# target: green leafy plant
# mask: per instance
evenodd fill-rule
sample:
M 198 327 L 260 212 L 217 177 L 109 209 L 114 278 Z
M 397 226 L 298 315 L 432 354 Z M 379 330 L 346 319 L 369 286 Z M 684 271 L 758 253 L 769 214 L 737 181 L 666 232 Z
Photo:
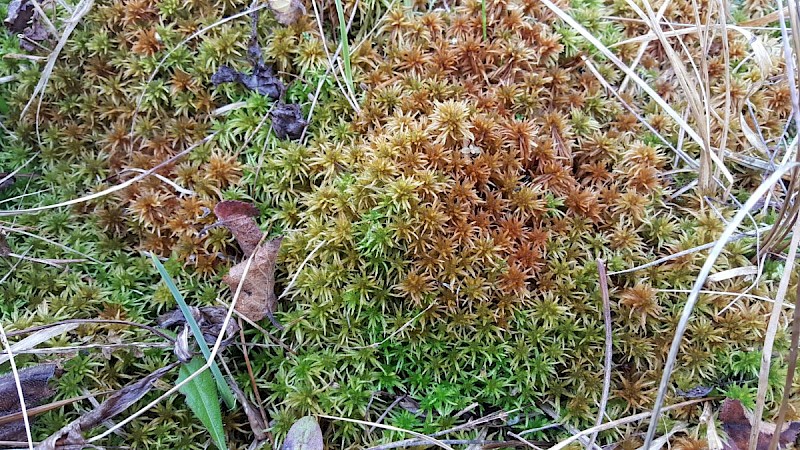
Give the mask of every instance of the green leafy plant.
M 226 442 L 220 407 L 218 391 L 213 379 L 208 370 L 200 371 L 204 365 L 202 358 L 196 357 L 189 362 L 181 365 L 177 383 L 182 382 L 194 374 L 194 378 L 179 389 L 184 396 L 187 404 L 207 429 L 211 435 L 214 443 L 218 449 L 223 450 L 228 449 Z

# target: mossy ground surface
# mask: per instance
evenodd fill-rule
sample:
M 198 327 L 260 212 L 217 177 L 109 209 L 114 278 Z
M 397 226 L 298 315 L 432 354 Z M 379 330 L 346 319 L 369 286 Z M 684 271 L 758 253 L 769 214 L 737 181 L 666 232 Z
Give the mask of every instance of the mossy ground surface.
M 39 259 L 84 259 L 56 266 L 7 258 L 9 274 L 0 286 L 0 315 L 9 331 L 70 318 L 105 318 L 148 324 L 177 305 L 146 254 L 160 255 L 191 305 L 202 306 L 231 301 L 220 277 L 242 256 L 226 229 L 214 225 L 213 207 L 221 198 L 251 201 L 262 211 L 258 220 L 270 235 L 285 235 L 278 270 L 279 290 L 296 274 L 298 279 L 275 313 L 286 330 L 245 328 L 256 382 L 278 440 L 299 416 L 317 413 L 374 421 L 393 405 L 382 421 L 393 426 L 429 434 L 501 410 L 514 412 L 489 433 L 492 439 L 554 422 L 539 407 L 549 405 L 569 424 L 581 429 L 593 425 L 603 386 L 604 327 L 596 261 L 602 258 L 611 272 L 638 266 L 716 240 L 739 204 L 761 179 L 751 169 L 735 166 L 732 196 L 677 193 L 697 176 L 673 151 L 676 146 L 693 159 L 701 152 L 644 92 L 629 88 L 620 100 L 611 94 L 581 58 L 588 56 L 607 83 L 619 87 L 625 76 L 541 3 L 501 1 L 403 7 L 361 1 L 350 37 L 357 112 L 344 94 L 342 78 L 329 72 L 325 46 L 335 53 L 338 26 L 333 4 L 322 7 L 324 40 L 312 13 L 285 27 L 264 12 L 256 30 L 264 55 L 287 86 L 285 101 L 299 104 L 311 121 L 302 141 L 277 140 L 266 118 L 275 101 L 234 84 L 211 85 L 210 76 L 223 64 L 246 70 L 250 22 L 247 16 L 192 34 L 250 6 L 238 1 L 102 0 L 83 18 L 61 53 L 41 101 L 21 118 L 44 64 L 16 58 L 0 59 L 0 74 L 17 78 L 0 86 L 4 123 L 0 167 L 27 175 L 2 192 L 5 211 L 51 205 L 118 185 L 215 133 L 214 137 L 153 176 L 93 201 L 4 218 L 2 225 L 13 253 Z M 706 256 L 702 251 L 611 278 L 613 354 L 611 397 L 606 412 L 610 420 L 650 409 L 683 303 Z M 672 377 L 674 390 L 711 385 L 731 396 L 752 401 L 769 303 L 728 293 L 774 296 L 784 262 L 768 259 L 757 283 L 739 276 L 711 284 L 697 306 Z M 58 361 L 66 369 L 56 384 L 58 399 L 119 388 L 175 359 L 148 331 L 121 325 L 85 325 L 48 343 L 53 347 L 131 343 L 131 347 L 18 356 L 20 366 L 44 359 Z M 765 73 L 747 59 L 747 40 L 731 36 L 728 61 L 720 45 L 705 52 L 711 74 L 731 71 L 732 84 L 712 76 L 709 90 L 714 106 L 726 98 L 742 111 L 748 102 L 765 141 L 778 143 L 791 110 L 785 87 Z M 208 437 L 178 396 L 133 421 L 103 445 L 139 448 L 204 448 Z M 606 17 L 632 17 L 625 4 L 577 0 L 566 8 L 607 46 L 647 32 L 643 24 Z M 650 46 L 637 72 L 679 112 L 686 105 L 666 57 Z M 325 435 L 330 448 L 356 448 L 405 438 L 404 434 L 326 420 Z M 729 243 L 714 271 L 749 265 L 757 253 L 754 238 Z M 35 438 L 43 439 L 89 406 L 68 406 L 45 415 L 36 422 Z M 231 444 L 245 449 L 250 441 L 244 412 L 226 411 L 224 420 Z M 240 348 L 229 347 L 222 356 L 238 382 L 252 394 Z M 771 387 L 781 387 L 787 338 L 779 333 Z M 695 22 L 692 2 L 675 2 L 664 16 L 676 22 Z M 603 443 L 637 438 L 635 423 L 600 435 Z M 24 54 L 16 37 L 4 33 L 0 45 L 5 53 Z M 526 435 L 533 441 L 556 441 L 564 432 L 557 428 Z M 615 49 L 625 62 L 633 61 L 640 46 L 633 42 Z M 696 419 L 700 411 L 692 408 L 673 413 L 668 420 Z M 747 155 L 748 140 L 731 138 L 728 149 Z M 735 13 L 763 14 L 758 5 L 742 5 Z M 775 219 L 768 213 L 753 217 L 760 226 Z M 476 438 L 478 431 L 463 431 L 452 438 Z M 788 299 L 793 302 L 797 277 L 792 275 Z M 729 133 L 741 133 L 741 122 L 731 121 Z M 714 122 L 710 132 L 722 135 L 722 123 Z M 672 389 L 668 402 L 681 399 Z

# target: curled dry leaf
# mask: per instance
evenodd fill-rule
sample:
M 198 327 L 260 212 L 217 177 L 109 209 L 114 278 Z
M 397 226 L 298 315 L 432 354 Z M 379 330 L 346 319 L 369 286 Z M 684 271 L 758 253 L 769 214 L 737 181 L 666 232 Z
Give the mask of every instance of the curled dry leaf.
M 24 397 L 26 409 L 39 405 L 54 393 L 48 386 L 49 381 L 55 374 L 56 364 L 43 364 L 19 370 L 18 374 Z M 21 409 L 16 382 L 12 372 L 0 376 L 0 416 L 4 416 L 19 413 Z M 11 441 L 19 441 L 26 440 L 26 434 L 24 426 L 24 420 L 21 418 L 10 422 L 0 425 L 0 440 Z
M 723 429 L 727 435 L 727 439 L 724 443 L 723 450 L 747 450 L 750 436 L 753 425 L 751 416 L 747 413 L 739 400 L 726 399 L 722 406 L 719 416 Z M 790 422 L 780 433 L 778 449 L 784 449 L 796 440 L 800 431 L 800 422 Z M 771 439 L 776 431 L 774 424 L 762 422 L 759 426 L 759 435 L 756 450 L 767 450 Z
M 216 215 L 233 234 L 246 257 L 252 256 L 253 260 L 246 275 L 245 270 L 248 264 L 247 259 L 231 268 L 228 275 L 222 279 L 229 286 L 234 295 L 241 283 L 241 291 L 235 307 L 237 311 L 252 321 L 258 321 L 268 316 L 273 323 L 280 327 L 272 316 L 277 304 L 277 298 L 274 291 L 275 282 L 274 277 L 275 265 L 282 238 L 274 239 L 258 246 L 263 237 L 263 233 L 258 226 L 254 218 L 258 214 L 258 210 L 251 204 L 238 201 L 221 201 L 214 209 Z
M 199 326 L 205 340 L 209 344 L 214 345 L 222 329 L 227 312 L 226 308 L 222 307 L 190 307 L 192 315 Z M 171 328 L 182 325 L 186 325 L 186 319 L 180 309 L 176 309 L 159 317 L 158 320 L 159 326 L 163 328 Z M 229 321 L 225 333 L 225 338 L 223 345 L 227 344 L 235 335 L 239 330 L 238 324 L 234 321 Z
M 165 374 L 174 368 L 178 363 L 174 363 L 157 370 L 146 377 L 121 389 L 108 398 L 95 409 L 86 413 L 49 437 L 37 446 L 36 450 L 53 450 L 73 447 L 82 449 L 86 442 L 83 433 L 88 431 L 105 421 L 112 418 L 126 409 L 140 399 L 152 389 L 154 383 Z
M 283 444 L 280 450 L 323 450 L 324 446 L 322 434 L 320 427 L 315 417 L 311 416 L 305 416 L 294 423 L 288 432 Z
M 235 381 L 230 384 L 237 399 L 241 404 L 248 419 L 249 424 L 257 441 L 265 441 L 268 437 L 267 427 L 261 415 L 254 404 L 250 401 Z

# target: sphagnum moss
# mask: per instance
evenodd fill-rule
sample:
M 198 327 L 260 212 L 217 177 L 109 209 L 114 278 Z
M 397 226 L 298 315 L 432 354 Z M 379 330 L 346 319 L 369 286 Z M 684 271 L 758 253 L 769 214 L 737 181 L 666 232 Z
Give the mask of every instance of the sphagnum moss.
M 298 351 L 292 355 L 276 347 L 250 349 L 250 356 L 278 437 L 301 415 L 320 412 L 373 420 L 401 394 L 410 397 L 385 418 L 387 424 L 431 433 L 457 423 L 454 414 L 476 402 L 472 415 L 522 408 L 508 426 L 538 427 L 546 420 L 536 407 L 546 401 L 576 427 L 592 425 L 602 388 L 603 326 L 595 260 L 602 257 L 613 272 L 715 240 L 724 228 L 716 213 L 692 195 L 669 201 L 681 178 L 666 176 L 673 154 L 600 85 L 578 56 L 596 53 L 537 1 L 486 2 L 486 39 L 479 0 L 423 12 L 390 7 L 376 34 L 351 54 L 356 85 L 361 87 L 361 114 L 353 115 L 330 75 L 324 75 L 325 54 L 312 17 L 284 29 L 263 18 L 259 27 L 265 59 L 286 72 L 290 100 L 303 102 L 323 83 L 307 144 L 277 141 L 266 126 L 256 129 L 272 103 L 233 84 L 210 88 L 209 76 L 223 64 L 243 66 L 250 25 L 243 20 L 219 26 L 170 55 L 152 83 L 143 84 L 163 55 L 189 34 L 248 5 L 194 1 L 184 4 L 131 0 L 101 2 L 77 29 L 55 69 L 42 106 L 41 151 L 28 190 L 43 189 L 16 206 L 55 203 L 134 175 L 123 169 L 147 169 L 216 130 L 217 139 L 160 173 L 194 194 L 186 195 L 153 176 L 115 196 L 67 210 L 20 217 L 18 223 L 99 259 L 106 264 L 75 263 L 66 270 L 25 263 L 2 285 L 3 313 L 17 328 L 66 317 L 97 317 L 147 321 L 172 306 L 147 260 L 131 252 L 138 249 L 176 257 L 167 266 L 196 304 L 214 304 L 220 270 L 235 253 L 231 239 L 207 212 L 219 198 L 252 199 L 263 210 L 264 227 L 286 234 L 279 276 L 294 275 L 310 251 L 319 246 L 278 315 L 287 328 L 281 338 Z M 694 253 L 639 272 L 612 277 L 614 360 L 609 418 L 649 409 L 684 297 L 672 290 L 690 288 L 704 256 Z M 767 306 L 744 298 L 729 308 L 730 296 L 701 298 L 673 379 L 679 389 L 715 385 L 737 398 L 750 396 L 756 374 L 745 356 L 759 347 Z M 59 396 L 75 395 L 88 382 L 102 391 L 164 365 L 171 355 L 159 349 L 114 351 L 108 360 L 89 353 L 65 362 L 68 374 L 59 381 Z M 199 429 L 182 403 L 170 401 L 129 426 L 127 444 L 147 448 L 193 448 Z M 643 33 L 636 21 L 607 22 L 600 2 L 574 2 L 571 12 L 606 44 Z M 778 135 L 790 111 L 785 85 L 769 84 L 753 97 L 757 121 Z M 329 446 L 351 448 L 402 436 L 335 422 L 326 428 Z M 18 140 L 3 140 L 2 164 L 17 168 L 30 156 L 37 134 L 29 118 L 14 124 Z M 669 101 L 682 102 L 662 56 L 650 51 L 642 57 L 643 74 Z M 1 68 L 19 75 L 9 97 L 10 116 L 18 112 L 38 79 L 36 68 L 3 60 Z M 652 127 L 676 143 L 678 129 L 651 101 L 625 94 Z M 143 335 L 120 327 L 98 326 L 77 329 L 74 338 L 135 339 Z M 755 254 L 751 241 L 729 245 L 718 269 L 740 266 Z M 16 252 L 51 258 L 61 254 L 43 242 L 11 235 Z M 761 75 L 747 65 L 735 75 L 734 100 Z M 40 422 L 42 437 L 75 415 L 68 409 Z M 690 2 L 680 2 L 665 13 L 672 20 L 694 19 Z M 775 289 L 776 279 L 767 275 L 751 292 L 764 295 Z M 217 107 L 240 100 L 246 106 L 218 117 L 209 114 Z M 732 66 L 747 54 L 742 40 L 731 41 Z M 621 77 L 602 61 L 598 68 L 613 85 Z M 743 292 L 750 284 L 734 280 L 724 283 L 725 291 Z M 251 343 L 272 345 L 267 337 L 248 329 Z M 638 47 L 626 44 L 618 53 L 631 61 Z M 225 419 L 231 431 L 245 420 L 235 413 Z M 601 437 L 609 441 L 636 430 L 632 426 Z M 717 48 L 709 55 L 715 72 L 723 61 Z M 374 10 L 369 8 L 355 23 L 370 23 Z M 628 15 L 617 2 L 608 13 Z M 249 385 L 243 371 L 236 372 L 240 386 Z

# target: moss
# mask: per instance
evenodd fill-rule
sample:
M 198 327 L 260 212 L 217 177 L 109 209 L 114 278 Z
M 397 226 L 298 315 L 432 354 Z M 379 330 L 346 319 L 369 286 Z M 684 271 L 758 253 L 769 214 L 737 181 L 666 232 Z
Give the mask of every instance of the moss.
M 352 62 L 361 113 L 354 112 L 327 69 L 323 41 L 311 16 L 284 28 L 265 16 L 257 26 L 265 59 L 285 72 L 286 98 L 311 111 L 309 96 L 319 94 L 305 141 L 278 141 L 265 120 L 273 101 L 232 84 L 211 87 L 210 76 L 223 63 L 243 68 L 249 24 L 246 19 L 225 23 L 178 47 L 193 32 L 248 6 L 241 2 L 106 0 L 98 4 L 71 37 L 44 96 L 38 134 L 32 116 L 17 118 L 38 79 L 37 68 L 24 61 L 2 59 L 0 75 L 17 74 L 16 83 L 1 85 L 16 139 L 3 134 L 0 165 L 16 169 L 32 157 L 30 178 L 5 191 L 15 208 L 52 204 L 110 187 L 180 152 L 214 132 L 216 138 L 158 172 L 181 189 L 152 176 L 113 195 L 72 207 L 18 217 L 16 224 L 96 259 L 56 268 L 23 261 L 0 288 L 0 313 L 15 329 L 64 318 L 114 318 L 148 323 L 175 304 L 141 250 L 169 257 L 168 269 L 193 304 L 214 305 L 220 292 L 219 276 L 238 254 L 230 236 L 209 213 L 219 198 L 252 200 L 262 212 L 263 229 L 285 234 L 278 276 L 282 287 L 297 273 L 297 283 L 277 315 L 287 330 L 273 334 L 298 352 L 288 353 L 257 330 L 246 330 L 255 375 L 279 439 L 301 415 L 321 412 L 373 421 L 400 396 L 408 396 L 385 417 L 386 424 L 432 433 L 468 418 L 522 408 L 510 429 L 538 428 L 549 421 L 536 407 L 546 402 L 576 428 L 593 424 L 602 387 L 604 334 L 595 260 L 602 257 L 611 272 L 634 267 L 717 239 L 732 211 L 726 204 L 710 207 L 696 195 L 668 197 L 694 176 L 669 173 L 680 132 L 650 99 L 626 94 L 626 99 L 667 142 L 645 127 L 588 70 L 579 56 L 595 56 L 601 74 L 614 85 L 623 77 L 539 2 L 488 2 L 485 40 L 480 2 L 468 0 L 451 6 L 452 12 L 369 3 L 356 13 Z M 690 289 L 705 255 L 696 253 L 611 279 L 614 339 L 613 394 L 607 412 L 612 419 L 649 409 L 685 295 L 671 290 Z M 680 389 L 717 384 L 731 397 L 745 398 L 754 384 L 751 357 L 759 347 L 767 307 L 755 300 L 709 295 L 700 300 L 672 379 Z M 58 396 L 80 395 L 80 389 L 112 390 L 166 363 L 172 355 L 159 348 L 69 355 Z M 180 400 L 171 399 L 126 427 L 127 438 L 111 437 L 108 443 L 147 448 L 200 448 L 204 435 Z M 605 15 L 631 15 L 622 4 L 578 0 L 570 5 L 574 17 L 608 44 L 641 33 L 634 21 L 608 22 Z M 756 118 L 771 140 L 790 113 L 783 85 L 768 84 L 752 99 Z M 401 438 L 400 434 L 333 421 L 324 428 L 331 447 L 352 448 Z M 641 60 L 643 77 L 679 111 L 682 101 L 663 57 L 648 51 Z M 80 326 L 65 339 L 141 340 L 149 337 L 142 331 L 111 325 Z M 67 250 L 13 231 L 7 240 L 16 253 L 39 258 L 67 258 Z M 746 264 L 756 251 L 751 240 L 728 245 L 715 270 Z M 773 293 L 783 265 L 770 260 L 752 294 Z M 734 97 L 759 81 L 754 67 L 744 63 L 735 77 Z M 77 414 L 64 408 L 38 422 L 42 437 Z M 224 419 L 233 441 L 246 447 L 241 413 L 231 412 Z M 227 360 L 242 386 L 250 385 L 235 349 Z M 690 2 L 678 2 L 665 16 L 676 22 L 687 16 Z M 745 170 L 738 170 L 739 197 L 758 180 Z M 733 280 L 720 285 L 727 292 L 744 292 L 750 284 Z M 741 42 L 734 41 L 731 68 L 743 59 Z M 4 34 L 0 47 L 20 52 L 14 39 Z M 637 54 L 630 44 L 617 50 L 626 62 Z M 373 37 L 359 38 L 386 11 Z M 714 70 L 721 70 L 718 48 L 709 54 Z M 559 430 L 536 433 L 535 439 L 555 439 Z M 683 149 L 696 157 L 700 149 L 688 143 Z M 731 151 L 743 151 L 741 142 L 730 139 Z M 718 83 L 710 88 L 716 97 L 724 95 Z M 319 246 L 301 272 L 300 264 Z

